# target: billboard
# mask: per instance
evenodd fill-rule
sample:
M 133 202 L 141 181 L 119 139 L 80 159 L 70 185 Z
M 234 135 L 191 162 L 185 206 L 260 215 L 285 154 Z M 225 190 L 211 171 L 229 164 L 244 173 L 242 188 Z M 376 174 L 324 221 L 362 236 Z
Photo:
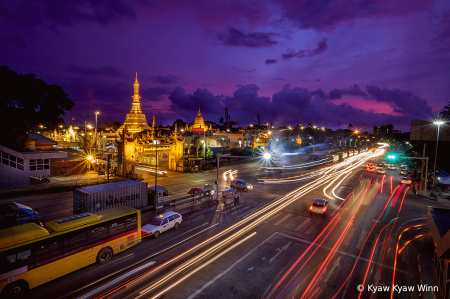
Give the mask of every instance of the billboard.
M 420 141 L 437 141 L 437 125 L 432 124 L 432 121 L 411 121 L 410 138 L 411 141 L 415 140 Z M 445 124 L 440 126 L 439 137 L 439 141 L 450 141 L 450 124 Z
M 204 130 L 204 128 L 193 128 L 193 131 L 199 131 L 203 132 Z

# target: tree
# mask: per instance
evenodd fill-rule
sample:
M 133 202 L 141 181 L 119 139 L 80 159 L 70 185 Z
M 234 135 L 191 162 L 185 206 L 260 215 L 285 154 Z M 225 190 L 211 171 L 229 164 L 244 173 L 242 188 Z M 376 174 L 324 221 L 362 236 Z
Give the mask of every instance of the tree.
M 104 121 L 105 122 L 101 122 L 99 123 L 99 127 L 100 127 L 104 130 L 108 129 L 113 128 L 113 124 L 112 122 Z
M 449 101 L 449 106 L 444 106 L 443 110 L 440 113 L 440 114 L 442 117 L 447 119 L 450 120 L 450 103 Z
M 112 123 L 112 126 L 115 131 L 117 131 L 123 124 L 124 123 L 120 121 L 116 121 Z
M 185 123 L 182 119 L 179 119 L 175 120 L 171 129 L 174 129 L 175 128 L 175 124 L 177 125 L 177 129 L 178 131 L 185 128 L 186 126 L 186 121 Z
M 210 148 L 207 148 L 206 153 L 205 151 L 206 160 L 211 160 L 213 157 L 213 153 Z
M 222 126 L 224 122 L 224 118 L 222 117 L 220 117 L 219 122 Z
M 14 150 L 21 151 L 27 150 L 28 143 L 30 139 L 28 133 L 33 133 L 41 131 L 42 129 L 53 130 L 58 129 L 60 124 L 64 122 L 62 116 L 64 116 L 66 111 L 71 111 L 75 104 L 73 102 L 63 90 L 61 86 L 55 85 L 49 85 L 40 79 L 36 79 L 34 74 L 22 75 L 11 70 L 6 66 L 0 66 L 0 73 L 0 143 L 5 146 Z

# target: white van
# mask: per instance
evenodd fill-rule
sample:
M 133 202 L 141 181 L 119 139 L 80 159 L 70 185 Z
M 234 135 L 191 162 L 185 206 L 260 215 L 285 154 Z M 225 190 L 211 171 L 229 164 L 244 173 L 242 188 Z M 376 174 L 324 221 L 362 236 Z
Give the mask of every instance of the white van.
M 154 236 L 154 238 L 158 238 L 161 233 L 170 229 L 174 228 L 175 230 L 178 229 L 182 221 L 182 217 L 179 213 L 173 212 L 167 212 L 162 214 L 161 214 L 151 220 L 149 224 L 144 225 L 141 230 L 149 235 Z

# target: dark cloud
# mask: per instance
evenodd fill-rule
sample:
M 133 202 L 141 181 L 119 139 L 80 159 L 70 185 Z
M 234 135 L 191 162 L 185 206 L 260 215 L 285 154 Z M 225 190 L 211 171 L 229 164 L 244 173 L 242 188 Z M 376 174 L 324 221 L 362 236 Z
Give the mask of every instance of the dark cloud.
M 256 69 L 252 69 L 250 70 L 244 72 L 247 73 L 248 73 L 256 71 Z
M 318 78 L 314 79 L 316 80 L 301 80 L 301 82 L 319 82 L 322 80 Z
M 450 44 L 450 10 L 442 14 L 442 15 L 439 20 L 438 32 L 436 36 L 432 39 L 432 42 L 438 43 L 440 45 L 449 46 Z
M 285 60 L 288 60 L 295 57 L 301 58 L 304 57 L 312 57 L 321 54 L 328 49 L 327 40 L 328 39 L 324 38 L 318 43 L 316 48 L 312 50 L 302 50 L 296 51 L 292 49 L 287 52 L 282 54 L 282 58 Z
M 279 42 L 272 40 L 273 33 L 269 33 L 255 32 L 246 34 L 234 28 L 230 28 L 228 31 L 219 33 L 215 36 L 219 39 L 218 40 L 222 42 L 223 45 L 243 47 L 256 48 L 260 48 L 272 46 Z
M 154 76 L 153 75 L 152 80 L 160 84 L 174 84 L 178 82 L 180 78 L 174 75 L 167 75 L 165 76 L 161 75 L 157 75 L 159 76 Z
M 367 88 L 367 92 L 378 102 L 382 102 L 390 104 L 393 108 L 394 112 L 401 114 L 406 117 L 412 118 L 427 119 L 433 116 L 432 108 L 428 105 L 427 101 L 419 97 L 414 95 L 408 91 L 403 91 L 399 89 L 391 89 L 376 87 L 378 86 L 369 85 L 365 88 Z
M 277 61 L 277 59 L 266 59 L 265 64 L 267 65 L 271 64 L 275 64 Z
M 115 78 L 129 78 L 129 76 L 125 75 L 120 69 L 112 66 L 106 66 L 98 68 L 84 67 L 83 67 L 71 65 L 69 67 L 65 69 L 65 71 L 76 74 L 86 76 L 105 76 Z
M 424 11 L 431 8 L 434 1 L 412 0 L 398 0 L 394 1 L 386 0 L 356 1 L 358 0 L 341 1 L 327 0 L 318 1 L 300 0 L 280 0 L 279 3 L 284 17 L 294 22 L 295 25 L 302 29 L 306 29 L 325 30 L 334 29 L 340 25 L 360 19 L 378 18 L 387 16 L 392 17 L 408 15 L 417 12 Z
M 126 19 L 136 19 L 136 12 L 132 5 L 126 1 L 122 0 L 87 0 L 57 1 L 35 0 L 33 1 L 20 0 L 16 1 L 0 1 L 0 17 L 19 28 L 25 30 L 41 25 L 45 25 L 55 30 L 60 25 L 69 26 L 80 21 L 88 21 L 105 25 Z

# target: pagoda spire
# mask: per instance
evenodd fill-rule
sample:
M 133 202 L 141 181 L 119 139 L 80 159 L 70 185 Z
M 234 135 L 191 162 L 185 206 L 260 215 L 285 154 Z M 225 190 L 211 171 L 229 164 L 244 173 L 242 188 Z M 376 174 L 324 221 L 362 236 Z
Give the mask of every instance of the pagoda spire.
M 139 95 L 139 83 L 137 77 L 137 71 L 136 73 L 136 77 L 134 85 L 134 90 L 133 101 L 132 106 L 131 113 L 142 113 L 141 107 L 140 104 L 140 99 L 141 97 Z

